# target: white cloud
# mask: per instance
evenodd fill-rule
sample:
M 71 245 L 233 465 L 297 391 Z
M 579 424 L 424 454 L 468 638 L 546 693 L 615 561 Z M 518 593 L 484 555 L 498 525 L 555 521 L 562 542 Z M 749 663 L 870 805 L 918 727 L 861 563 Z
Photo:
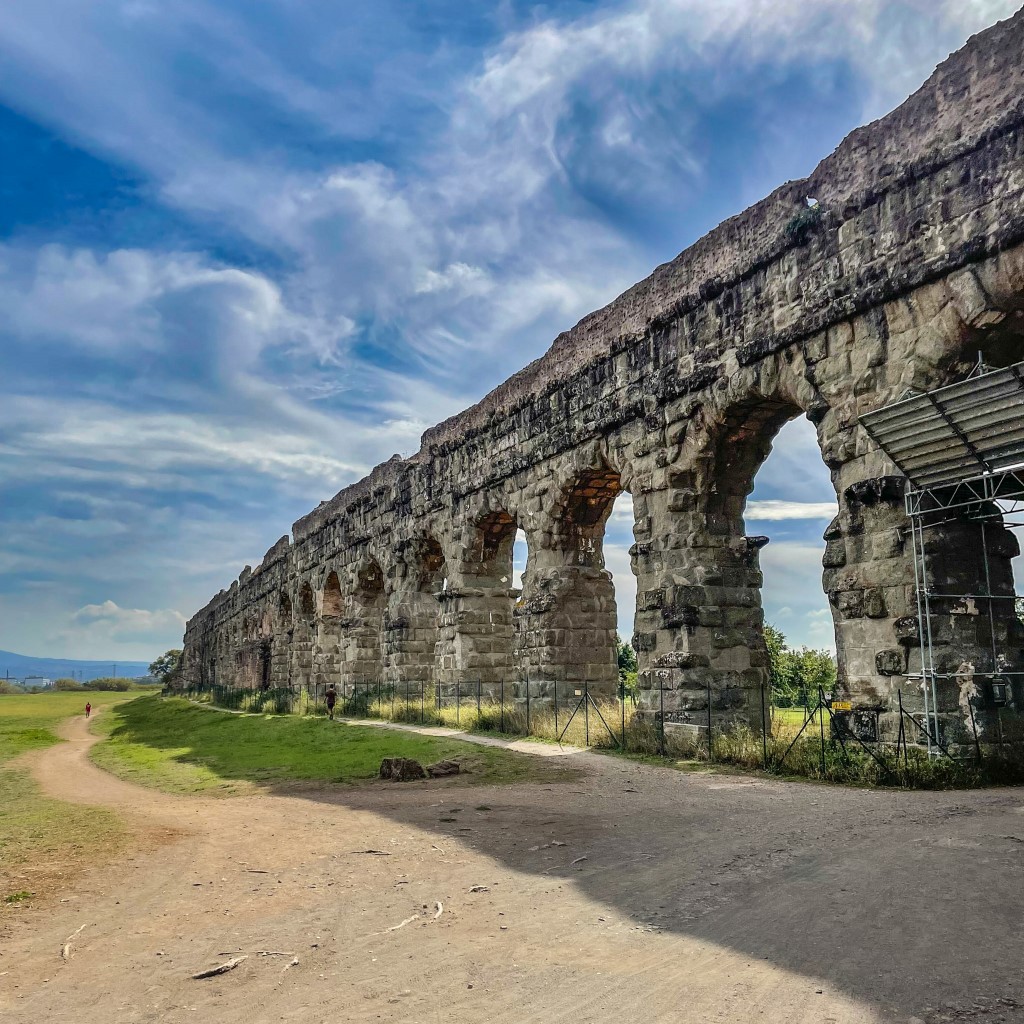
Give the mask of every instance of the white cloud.
M 217 266 L 197 254 L 126 250 L 104 253 L 49 244 L 37 249 L 8 245 L 0 247 L 0 324 L 12 335 L 32 340 L 90 348 L 117 354 L 130 350 L 173 350 L 178 357 L 202 346 L 211 359 L 224 361 L 235 374 L 248 369 L 264 348 L 274 345 L 306 346 L 324 360 L 337 361 L 341 343 L 352 333 L 354 325 L 348 318 L 316 319 L 287 306 L 277 284 L 258 272 Z
M 134 635 L 172 627 L 184 627 L 186 620 L 182 614 L 172 609 L 151 610 L 122 608 L 109 599 L 102 603 L 86 605 L 74 612 L 70 619 L 77 625 L 106 628 L 113 633 L 123 633 Z
M 51 644 L 79 652 L 78 657 L 105 656 L 115 650 L 132 653 L 122 653 L 122 657 L 137 657 L 147 661 L 152 656 L 148 652 L 180 647 L 186 619 L 182 614 L 172 609 L 158 609 L 154 610 L 123 608 L 110 599 L 101 603 L 85 605 L 70 615 L 68 625 L 51 637 Z
M 748 502 L 745 511 L 745 519 L 771 521 L 819 519 L 831 519 L 838 513 L 838 505 L 834 502 L 804 502 L 773 499 L 769 500 L 753 500 Z
M 128 539 L 119 554 L 98 548 L 103 527 L 34 515 L 0 552 L 0 564 L 58 564 L 62 553 L 45 549 L 49 531 L 88 535 L 96 544 L 73 563 L 97 578 L 129 577 L 145 557 L 168 568 L 186 551 L 188 581 L 168 601 L 190 607 L 207 596 L 195 588 L 204 564 L 222 573 L 239 550 L 273 542 L 289 520 L 396 450 L 411 454 L 421 432 L 541 353 L 553 335 L 649 271 L 653 255 L 584 186 L 599 179 L 604 194 L 678 215 L 704 166 L 694 129 L 698 106 L 735 101 L 744 66 L 846 60 L 868 89 L 867 114 L 874 117 L 920 83 L 946 45 L 1013 9 L 1020 0 L 909 0 L 913 32 L 882 1 L 632 0 L 589 7 L 572 21 L 531 10 L 528 28 L 514 30 L 454 81 L 434 82 L 431 61 L 391 53 L 392 38 L 347 80 L 346 24 L 336 4 L 317 1 L 287 7 L 288 33 L 267 32 L 224 2 L 92 4 L 39 0 L 0 8 L 0 99 L 83 146 L 141 174 L 149 191 L 198 222 L 247 238 L 268 269 L 225 265 L 203 254 L 126 249 L 107 253 L 71 246 L 0 245 L 0 314 L 7 366 L 0 429 L 11 478 L 38 487 L 190 495 L 184 524 L 118 501 L 108 514 Z M 380 138 L 379 87 L 437 101 L 431 130 L 394 161 L 343 158 L 346 142 Z M 782 486 L 750 503 L 765 519 L 787 519 L 832 499 L 810 467 L 814 432 L 797 443 L 779 435 Z M 633 607 L 628 502 L 621 500 L 612 517 L 607 557 L 620 591 L 620 610 Z M 771 545 L 763 557 L 791 587 L 808 586 L 821 568 L 793 552 L 788 568 L 773 562 L 782 545 Z M 667 120 L 655 109 L 658 87 L 692 74 L 694 91 L 675 94 Z M 316 142 L 309 152 L 257 135 L 278 122 Z M 101 589 L 87 603 L 112 592 L 122 604 L 148 607 L 150 598 Z M 182 67 L 208 68 L 212 79 L 200 89 Z M 364 68 L 374 69 L 370 93 L 352 86 Z M 261 114 L 246 123 L 239 97 Z M 131 594 L 157 590 L 132 577 Z

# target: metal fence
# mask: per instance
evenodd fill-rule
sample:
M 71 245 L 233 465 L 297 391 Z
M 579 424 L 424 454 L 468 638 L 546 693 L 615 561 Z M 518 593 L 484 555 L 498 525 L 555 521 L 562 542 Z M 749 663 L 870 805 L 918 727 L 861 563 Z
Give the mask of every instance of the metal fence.
M 907 684 L 894 694 L 895 708 L 880 720 L 877 713 L 853 711 L 821 689 L 793 708 L 773 706 L 766 687 L 733 691 L 727 696 L 711 694 L 701 706 L 679 706 L 679 691 L 666 688 L 632 693 L 620 685 L 618 693 L 596 692 L 588 684 L 520 683 L 503 684 L 402 682 L 394 685 L 377 681 L 336 685 L 332 718 L 381 720 L 515 736 L 532 736 L 574 746 L 603 748 L 631 754 L 649 754 L 677 760 L 724 764 L 833 781 L 908 786 L 945 786 L 1024 781 L 1024 719 L 1010 708 L 999 709 L 998 728 L 957 737 L 956 743 L 936 731 L 936 720 L 924 711 L 920 688 Z M 222 686 L 190 687 L 185 696 L 239 712 L 328 716 L 328 683 L 315 683 L 303 689 L 245 689 Z M 983 712 L 971 709 L 963 718 L 976 723 Z M 874 714 L 869 728 L 864 725 L 867 714 Z

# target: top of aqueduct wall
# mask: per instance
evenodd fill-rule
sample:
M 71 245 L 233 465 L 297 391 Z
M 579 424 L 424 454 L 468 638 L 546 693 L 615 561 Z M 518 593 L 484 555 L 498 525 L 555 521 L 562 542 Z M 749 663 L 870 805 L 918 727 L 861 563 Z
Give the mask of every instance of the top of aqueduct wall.
M 797 245 L 786 230 L 809 196 L 817 198 L 826 216 L 840 226 L 856 220 L 858 213 L 909 182 L 931 175 L 965 154 L 1024 124 L 1024 94 L 1021 65 L 1024 48 L 1024 7 L 1016 15 L 972 37 L 963 48 L 942 62 L 924 85 L 891 113 L 853 132 L 805 178 L 787 183 L 747 210 L 727 220 L 603 308 L 584 317 L 575 327 L 559 335 L 545 354 L 505 381 L 473 406 L 425 431 L 419 452 L 408 459 L 395 456 L 294 523 L 293 535 L 297 543 L 349 506 L 472 435 L 590 365 L 644 337 L 657 327 L 711 302 L 738 283 L 782 259 Z M 778 324 L 770 307 L 744 311 L 743 335 L 737 347 L 740 361 L 750 361 L 906 292 L 971 260 L 970 252 L 946 252 L 905 267 L 863 270 L 855 282 L 843 279 L 843 289 L 802 295 L 802 316 L 788 324 Z M 258 571 L 285 557 L 292 542 L 285 535 L 267 553 Z M 1020 221 L 1006 225 L 1014 237 L 999 240 L 1002 245 L 1017 243 L 1024 227 Z M 244 583 L 251 573 L 247 568 L 239 582 Z

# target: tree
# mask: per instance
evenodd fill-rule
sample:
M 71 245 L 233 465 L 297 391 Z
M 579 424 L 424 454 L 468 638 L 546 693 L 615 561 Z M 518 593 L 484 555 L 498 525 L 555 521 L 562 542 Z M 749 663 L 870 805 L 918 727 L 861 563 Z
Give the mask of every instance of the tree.
M 629 643 L 616 634 L 616 638 L 617 660 L 620 677 L 627 672 L 635 672 L 637 669 L 637 660 L 635 651 Z
M 836 680 L 836 665 L 833 656 L 827 651 L 803 647 L 796 651 L 790 649 L 785 635 L 771 624 L 766 624 L 763 631 L 768 652 L 772 703 L 781 707 L 816 701 L 819 687 L 827 693 L 834 688 Z
M 0 695 L 4 695 L 21 694 L 26 692 L 20 685 L 7 679 L 0 679 Z
M 619 697 L 623 700 L 630 697 L 635 705 L 638 690 L 637 683 L 637 671 L 638 665 L 635 650 L 616 633 L 616 646 L 619 682 Z
M 181 674 L 182 664 L 182 651 L 178 649 L 170 649 L 149 665 L 149 673 L 165 687 L 174 686 Z
M 83 684 L 86 690 L 124 692 L 131 688 L 132 680 L 124 677 L 97 677 Z
M 68 677 L 56 679 L 53 685 L 53 689 L 57 691 L 79 691 L 84 689 L 83 685 L 78 681 Z
M 788 645 L 785 635 L 771 624 L 766 624 L 763 629 L 764 637 L 769 659 L 770 687 L 772 702 L 784 707 L 792 704 L 797 696 L 793 687 L 793 674 Z

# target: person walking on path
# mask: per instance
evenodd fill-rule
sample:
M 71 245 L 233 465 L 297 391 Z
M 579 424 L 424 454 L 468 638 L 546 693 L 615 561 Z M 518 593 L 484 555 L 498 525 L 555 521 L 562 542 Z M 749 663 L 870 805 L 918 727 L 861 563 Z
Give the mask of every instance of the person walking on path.
M 333 684 L 332 684 L 327 688 L 325 697 L 329 718 L 329 719 L 333 720 L 335 707 L 337 699 L 337 693 Z
M 87 702 L 85 709 L 85 715 L 87 719 L 91 716 L 91 703 Z

